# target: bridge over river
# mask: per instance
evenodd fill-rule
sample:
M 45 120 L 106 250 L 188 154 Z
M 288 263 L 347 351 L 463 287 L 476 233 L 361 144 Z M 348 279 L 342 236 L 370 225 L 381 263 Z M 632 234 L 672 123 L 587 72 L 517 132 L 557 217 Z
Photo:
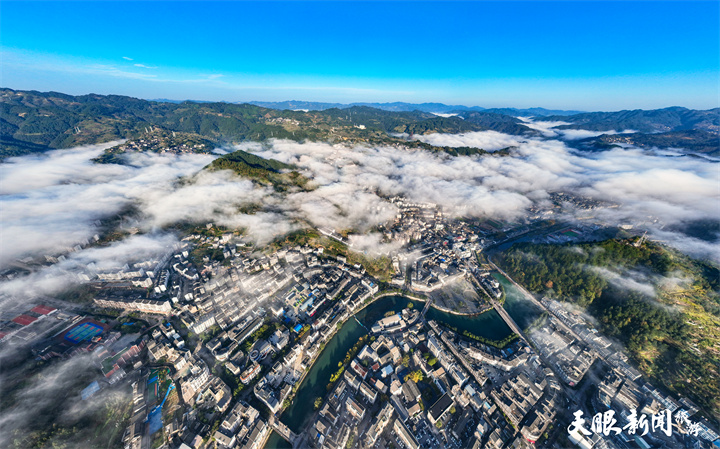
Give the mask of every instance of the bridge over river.
M 300 443 L 302 439 L 299 435 L 291 431 L 289 428 L 273 415 L 271 415 L 269 420 L 269 424 L 273 430 L 274 430 L 281 436 L 291 443 L 295 447 L 301 447 Z
M 486 297 L 489 298 L 493 307 L 509 327 L 527 344 L 527 339 L 521 329 L 500 303 L 490 294 L 485 289 L 476 278 L 474 275 L 470 275 L 469 277 L 475 286 L 485 293 Z M 509 277 L 490 261 L 490 264 L 500 272 L 509 280 L 514 283 Z

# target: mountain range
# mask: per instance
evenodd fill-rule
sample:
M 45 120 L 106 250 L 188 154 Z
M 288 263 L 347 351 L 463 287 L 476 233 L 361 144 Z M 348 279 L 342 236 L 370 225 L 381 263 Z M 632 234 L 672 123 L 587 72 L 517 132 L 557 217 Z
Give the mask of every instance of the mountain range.
M 701 130 L 717 133 L 720 129 L 720 108 L 705 110 L 694 110 L 681 107 L 670 107 L 665 109 L 647 110 L 627 110 L 615 112 L 599 112 L 581 113 L 569 116 L 561 115 L 547 116 L 542 119 L 550 121 L 555 120 L 569 122 L 571 124 L 558 126 L 557 129 L 583 129 L 595 131 L 615 131 L 619 132 L 629 130 L 645 133 L 652 133 L 676 131 Z
M 264 101 L 250 101 L 246 103 L 272 109 L 298 111 L 321 111 L 329 109 L 346 109 L 358 106 L 363 106 L 393 112 L 407 112 L 418 111 L 439 114 L 455 114 L 462 111 L 480 111 L 496 113 L 519 117 L 531 116 L 538 117 L 553 115 L 570 115 L 582 113 L 584 111 L 560 110 L 551 110 L 539 107 L 522 109 L 512 108 L 485 108 L 477 106 L 451 105 L 440 103 L 408 103 L 404 102 L 370 103 L 365 102 L 345 103 L 319 102 L 296 100 L 274 102 Z M 201 103 L 210 103 L 209 101 L 193 100 L 176 100 L 160 98 L 149 100 L 158 102 L 181 103 L 187 101 Z M 237 102 L 234 104 L 241 104 L 244 102 Z
M 409 103 L 401 102 L 379 103 L 351 103 L 347 104 L 300 101 L 290 101 L 272 102 L 252 101 L 248 103 L 268 108 L 283 110 L 324 110 L 334 108 L 345 109 L 357 106 L 364 106 L 394 112 L 406 112 L 417 111 L 441 114 L 449 114 L 467 111 L 498 113 L 513 116 L 528 116 L 571 115 L 581 113 L 581 111 L 551 110 L 540 108 L 517 109 L 513 108 L 485 108 L 477 106 L 451 105 L 440 103 Z
M 207 141 L 214 145 L 251 140 L 261 141 L 272 138 L 338 142 L 388 144 L 407 143 L 407 135 L 438 133 L 459 133 L 491 130 L 508 134 L 532 137 L 543 137 L 539 131 L 530 127 L 516 116 L 546 114 L 541 120 L 566 122 L 554 129 L 583 129 L 603 132 L 636 131 L 621 137 L 602 136 L 584 141 L 583 145 L 601 149 L 621 143 L 636 143 L 641 146 L 676 147 L 712 154 L 718 154 L 718 133 L 720 129 L 720 109 L 696 110 L 674 107 L 664 109 L 582 113 L 562 115 L 571 111 L 466 108 L 462 110 L 439 103 L 391 103 L 367 105 L 344 105 L 305 112 L 291 109 L 308 109 L 312 106 L 335 105 L 328 103 L 293 102 L 242 104 L 219 102 L 178 102 L 144 100 L 125 96 L 92 94 L 77 96 L 54 92 L 20 91 L 2 88 L 0 92 L 0 158 L 80 145 L 99 143 L 124 138 L 136 138 L 152 130 L 183 133 L 190 138 Z M 273 109 L 266 105 L 282 106 L 290 109 Z

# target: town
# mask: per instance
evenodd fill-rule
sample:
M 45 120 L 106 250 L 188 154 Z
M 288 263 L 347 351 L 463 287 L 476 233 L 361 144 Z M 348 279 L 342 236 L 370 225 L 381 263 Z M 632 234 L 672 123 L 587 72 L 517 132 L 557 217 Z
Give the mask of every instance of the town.
M 538 299 L 518 286 L 484 254 L 488 248 L 519 237 L 552 241 L 597 232 L 599 225 L 568 226 L 538 221 L 525 224 L 449 219 L 436 204 L 414 203 L 397 196 L 389 200 L 399 210 L 395 220 L 379 228 L 387 242 L 399 242 L 403 248 L 392 256 L 390 273 L 373 273 L 334 250 L 346 240 L 332 230 L 319 230 L 329 244 L 289 242 L 259 250 L 237 233 L 209 224 L 195 228 L 163 256 L 110 271 L 90 267 L 78 276 L 93 288 L 92 308 L 82 310 L 52 298 L 5 312 L 0 333 L 0 345 L 12 340 L 31 345 L 36 359 L 47 361 L 89 355 L 104 376 L 83 389 L 82 400 L 88 400 L 103 388 L 123 387 L 131 391 L 132 409 L 122 439 L 125 448 L 262 448 L 272 440 L 298 448 L 478 448 L 569 447 L 594 448 L 709 447 L 720 438 L 707 422 L 699 420 L 692 433 L 681 421 L 675 422 L 672 435 L 605 435 L 566 430 L 577 410 L 589 417 L 612 407 L 621 423 L 636 409 L 652 416 L 669 409 L 673 416 L 693 417 L 699 410 L 688 398 L 673 398 L 656 390 L 591 323 L 549 298 Z M 538 319 L 523 330 L 503 306 L 510 288 L 536 308 Z M 494 339 L 463 323 L 493 315 L 506 333 Z M 593 391 L 590 378 L 600 380 Z M 336 355 L 325 355 L 331 345 Z

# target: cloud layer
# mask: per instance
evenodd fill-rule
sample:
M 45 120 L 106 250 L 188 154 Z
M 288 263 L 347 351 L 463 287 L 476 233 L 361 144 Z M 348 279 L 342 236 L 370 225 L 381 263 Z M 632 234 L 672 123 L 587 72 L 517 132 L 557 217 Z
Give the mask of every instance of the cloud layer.
M 622 134 L 636 132 L 633 130 L 624 130 L 621 132 L 611 130 L 605 131 L 595 131 L 579 129 L 556 129 L 556 127 L 564 125 L 572 125 L 568 122 L 558 121 L 548 121 L 534 120 L 528 117 L 517 117 L 524 122 L 523 124 L 528 127 L 540 131 L 546 138 L 559 138 L 565 140 L 575 140 L 598 136 L 604 134 Z
M 550 192 L 567 191 L 621 204 L 589 211 L 571 210 L 564 218 L 572 221 L 580 215 L 611 225 L 634 224 L 650 231 L 650 235 L 695 256 L 718 258 L 718 244 L 712 239 L 699 240 L 675 231 L 693 220 L 720 220 L 718 181 L 720 164 L 688 157 L 674 157 L 633 148 L 625 148 L 586 154 L 567 147 L 562 140 L 510 136 L 492 131 L 456 135 L 436 134 L 422 137 L 435 145 L 469 145 L 492 149 L 515 146 L 509 157 L 451 156 L 447 154 L 380 146 L 352 146 L 275 140 L 268 144 L 248 143 L 235 147 L 294 165 L 313 181 L 314 189 L 280 194 L 228 172 L 199 171 L 217 155 L 175 155 L 137 154 L 129 157 L 127 165 L 99 165 L 89 161 L 111 144 L 54 151 L 42 155 L 10 159 L 0 166 L 0 206 L 3 212 L 0 267 L 7 267 L 26 256 L 67 254 L 65 261 L 0 285 L 0 293 L 15 295 L 24 290 L 46 295 L 76 279 L 72 274 L 88 265 L 122 264 L 167 251 L 177 240 L 166 228 L 176 222 L 214 223 L 245 230 L 249 238 L 260 244 L 306 225 L 365 233 L 396 216 L 397 210 L 385 198 L 401 194 L 412 200 L 437 203 L 450 215 L 488 217 L 509 220 L 521 220 L 532 206 L 547 205 Z M 106 247 L 67 252 L 70 247 L 83 244 L 99 231 L 95 221 L 115 216 L 130 205 L 137 211 L 122 227 L 138 229 L 142 232 Z M 370 253 L 395 251 L 397 246 L 384 244 L 379 233 L 353 236 L 353 246 Z M 256 213 L 241 213 L 241 206 L 256 205 Z
M 494 151 L 513 146 L 517 146 L 526 141 L 526 139 L 493 131 L 480 131 L 458 134 L 451 134 L 437 133 L 413 136 L 414 139 L 436 146 L 462 147 L 464 146 L 478 148 L 488 151 Z
M 319 143 L 300 144 L 286 141 L 275 141 L 271 146 L 243 145 L 243 149 L 298 166 L 322 187 L 315 192 L 291 195 L 287 207 L 304 209 L 313 223 L 341 228 L 378 207 L 373 191 L 383 196 L 404 195 L 413 200 L 435 202 L 454 215 L 486 216 L 503 219 L 521 218 L 533 204 L 542 204 L 550 192 L 568 191 L 619 204 L 619 207 L 602 207 L 589 211 L 578 211 L 585 219 L 589 216 L 607 225 L 633 224 L 649 230 L 651 236 L 696 256 L 718 259 L 716 239 L 700 240 L 671 230 L 697 220 L 720 220 L 719 164 L 691 157 L 671 157 L 661 152 L 652 152 L 631 147 L 593 153 L 579 152 L 554 139 L 519 139 L 513 136 L 486 132 L 451 136 L 435 135 L 434 142 L 445 145 L 455 143 L 468 144 L 468 137 L 488 148 L 501 148 L 511 143 L 517 146 L 510 157 L 455 157 L 422 151 L 405 151 L 390 147 L 364 146 L 349 147 Z M 330 190 L 364 197 L 362 201 L 344 196 L 332 201 Z M 323 221 L 322 217 L 330 217 L 330 223 Z M 563 218 L 575 219 L 575 214 Z M 494 134 L 500 135 L 493 141 Z
M 147 202 L 160 192 L 169 193 L 178 189 L 173 185 L 180 177 L 192 175 L 212 160 L 212 157 L 196 155 L 179 157 L 158 156 L 150 154 L 137 155 L 131 159 L 131 165 L 95 164 L 89 160 L 117 142 L 108 144 L 53 151 L 43 155 L 13 158 L 0 166 L 0 207 L 3 212 L 3 226 L 0 244 L 0 267 L 15 259 L 31 255 L 53 254 L 87 241 L 99 231 L 93 222 L 114 215 L 129 205 Z

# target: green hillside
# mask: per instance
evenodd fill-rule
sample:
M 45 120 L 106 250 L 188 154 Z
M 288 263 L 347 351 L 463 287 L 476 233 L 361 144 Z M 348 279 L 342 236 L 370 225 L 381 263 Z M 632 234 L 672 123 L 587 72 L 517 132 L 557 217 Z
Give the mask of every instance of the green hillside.
M 496 114 L 472 113 L 464 120 L 458 117 L 446 118 L 423 112 L 392 112 L 363 106 L 307 112 L 269 109 L 249 104 L 183 102 L 179 103 L 157 102 L 116 95 L 91 95 L 73 96 L 55 92 L 17 91 L 10 89 L 0 89 L 0 158 L 84 144 L 100 143 L 120 139 L 137 139 L 150 129 L 183 133 L 212 141 L 217 145 L 250 140 L 261 141 L 272 138 L 342 142 L 403 142 L 391 133 L 425 134 L 436 132 L 454 133 L 492 129 L 519 134 L 536 132 L 518 123 L 517 119 Z
M 715 156 L 720 156 L 720 136 L 719 134 L 703 130 L 686 130 L 684 131 L 673 131 L 665 133 L 646 134 L 642 133 L 614 134 L 610 135 L 606 134 L 593 138 L 587 139 L 581 142 L 583 144 L 591 144 L 597 147 L 604 148 L 616 146 L 621 143 L 634 145 L 639 147 L 650 148 L 676 148 L 684 150 L 688 152 L 699 153 Z
M 671 107 L 666 109 L 648 110 L 628 110 L 613 112 L 598 112 L 584 113 L 567 116 L 551 116 L 543 117 L 543 120 L 552 121 L 563 121 L 568 122 L 572 124 L 558 126 L 557 129 L 584 129 L 598 131 L 615 131 L 632 130 L 643 133 L 667 132 L 671 131 L 698 130 L 710 131 L 717 134 L 720 129 L 720 109 L 700 110 L 693 110 L 680 107 Z
M 262 185 L 272 185 L 276 190 L 283 191 L 289 188 L 294 187 L 305 189 L 312 188 L 309 184 L 310 180 L 298 172 L 293 170 L 293 166 L 271 159 L 265 159 L 241 150 L 218 157 L 205 168 L 212 171 L 219 170 L 231 170 L 239 175 L 250 179 Z
M 686 395 L 702 406 L 707 415 L 720 416 L 720 293 L 720 271 L 711 263 L 692 259 L 666 247 L 649 242 L 635 247 L 632 240 L 609 240 L 604 242 L 575 245 L 518 244 L 501 254 L 498 262 L 516 280 L 532 291 L 579 305 L 597 319 L 602 332 L 623 342 L 640 369 L 657 385 L 678 395 Z M 612 282 L 604 269 L 618 274 L 621 279 Z M 636 278 L 635 288 L 628 288 L 629 282 L 622 282 Z M 655 292 L 648 296 L 648 289 Z

